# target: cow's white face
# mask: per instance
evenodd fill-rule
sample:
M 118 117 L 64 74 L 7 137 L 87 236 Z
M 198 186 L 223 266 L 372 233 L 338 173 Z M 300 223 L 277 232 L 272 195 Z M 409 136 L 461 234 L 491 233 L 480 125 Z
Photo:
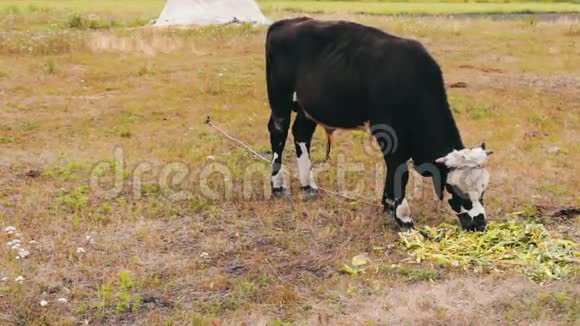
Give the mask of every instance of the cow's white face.
M 436 160 L 437 163 L 445 165 L 449 171 L 447 175 L 446 185 L 446 189 L 451 193 L 452 197 L 448 202 L 457 215 L 464 229 L 476 231 L 481 231 L 485 229 L 486 223 L 486 217 L 485 210 L 483 206 L 483 195 L 489 183 L 490 175 L 484 167 L 488 157 L 492 152 L 485 149 L 484 143 L 480 147 L 465 149 L 459 151 L 455 150 L 447 155 Z

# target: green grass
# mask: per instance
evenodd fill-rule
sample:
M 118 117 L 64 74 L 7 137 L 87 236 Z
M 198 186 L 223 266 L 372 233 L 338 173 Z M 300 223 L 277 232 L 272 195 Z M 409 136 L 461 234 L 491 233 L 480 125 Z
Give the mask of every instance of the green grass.
M 487 3 L 461 2 L 393 2 L 365 1 L 361 2 L 349 1 L 264 1 L 260 3 L 265 12 L 280 11 L 289 11 L 315 13 L 357 13 L 380 14 L 455 14 L 478 13 L 543 13 L 566 12 L 580 12 L 580 5 L 571 3 L 526 2 L 513 2 L 509 3 L 491 2 Z
M 161 12 L 165 4 L 165 0 L 124 0 L 120 1 L 108 0 L 97 1 L 83 0 L 24 0 L 20 1 L 6 1 L 0 4 L 0 29 L 7 30 L 37 31 L 61 29 L 89 30 L 144 26 L 154 21 Z M 534 2 L 506 1 L 465 2 L 455 1 L 379 1 L 373 0 L 351 1 L 324 1 L 262 0 L 258 2 L 265 14 L 274 20 L 285 17 L 289 13 L 299 13 L 351 14 L 355 13 L 396 15 L 403 14 L 468 14 L 479 13 L 484 14 L 499 13 L 580 13 L 580 1 L 566 2 L 539 1 Z
M 97 1 L 85 0 L 25 0 L 23 1 L 4 1 L 0 8 L 0 13 L 5 14 L 12 14 L 33 13 L 57 11 L 82 12 L 109 13 L 114 13 L 117 15 L 158 15 L 166 2 L 162 0 L 124 0 L 120 1 L 112 0 L 101 0 Z
M 510 322 L 519 321 L 529 321 L 545 319 L 549 319 L 556 320 L 562 323 L 568 322 L 573 323 L 577 323 L 580 318 L 580 296 L 576 293 L 572 292 L 550 293 L 540 292 L 537 297 L 527 300 L 519 300 L 509 304 L 509 308 L 506 314 L 507 318 Z
M 493 0 L 477 2 L 451 1 L 383 1 L 366 0 L 358 1 L 326 1 L 260 0 L 259 4 L 266 13 L 278 11 L 287 11 L 313 13 L 359 13 L 382 14 L 430 14 L 489 13 L 567 12 L 580 12 L 580 1 L 503 1 Z M 160 13 L 165 3 L 163 0 L 124 0 L 120 1 L 110 0 L 93 1 L 87 0 L 24 0 L 22 1 L 6 1 L 0 8 L 0 15 L 43 14 L 56 11 L 109 14 L 117 18 L 138 17 L 145 17 L 154 18 Z

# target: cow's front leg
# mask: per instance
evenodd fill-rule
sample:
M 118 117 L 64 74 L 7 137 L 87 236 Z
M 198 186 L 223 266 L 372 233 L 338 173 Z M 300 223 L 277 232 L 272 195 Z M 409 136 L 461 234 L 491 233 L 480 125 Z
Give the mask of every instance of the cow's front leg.
M 311 140 L 316 127 L 316 123 L 305 116 L 302 112 L 298 112 L 297 116 L 292 127 L 292 129 L 296 150 L 299 179 L 303 192 L 306 197 L 313 197 L 317 195 L 318 191 L 318 186 L 316 185 L 312 171 L 312 164 L 310 156 Z
M 391 161 L 387 161 L 387 175 L 383 198 L 384 210 L 393 216 L 397 225 L 402 228 L 411 228 L 415 225 L 411 215 L 411 211 L 406 198 L 405 197 L 405 191 L 409 176 L 408 168 L 405 162 L 400 163 Z
M 268 126 L 272 151 L 272 175 L 271 179 L 272 195 L 275 197 L 283 197 L 289 195 L 290 193 L 286 184 L 285 184 L 282 166 L 282 158 L 290 123 L 290 113 L 289 110 L 287 116 L 286 114 L 279 116 L 272 114 L 269 121 Z

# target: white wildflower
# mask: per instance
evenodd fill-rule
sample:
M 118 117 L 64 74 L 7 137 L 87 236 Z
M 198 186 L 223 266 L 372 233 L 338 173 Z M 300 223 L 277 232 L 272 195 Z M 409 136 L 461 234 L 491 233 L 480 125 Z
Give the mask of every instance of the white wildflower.
M 18 283 L 23 283 L 25 279 L 23 276 L 19 276 L 17 277 L 16 277 L 15 281 Z
M 87 235 L 86 238 L 86 240 L 89 244 L 94 245 L 95 243 L 94 239 L 89 235 Z
M 60 303 L 66 303 L 69 301 L 65 298 L 59 298 L 57 301 Z
M 208 253 L 207 252 L 203 252 L 200 254 L 200 258 L 209 259 L 210 257 Z
M 79 246 L 76 250 L 76 253 L 79 254 L 84 254 L 86 251 L 84 248 L 80 247 Z
M 8 242 L 7 243 L 8 246 L 12 248 L 10 249 L 16 249 L 20 247 L 21 243 L 21 241 L 17 239 L 13 239 L 15 240 L 12 240 Z
M 23 259 L 29 256 L 30 254 L 31 253 L 27 250 L 23 248 L 19 248 L 18 253 L 17 259 L 23 258 L 21 259 Z
M 216 159 L 216 157 L 212 155 L 210 155 L 206 158 L 209 160 L 213 160 L 212 161 Z
M 0 278 L 0 281 L 4 282 L 8 281 L 8 277 L 4 276 L 5 277 Z
M 41 306 L 45 306 L 48 305 L 48 302 L 44 300 L 41 300 L 40 303 Z
M 34 240 L 29 241 L 29 244 L 34 244 L 32 245 L 38 244 L 38 242 Z
M 12 226 L 9 226 L 4 229 L 4 231 L 8 234 L 12 234 L 16 232 L 16 227 Z

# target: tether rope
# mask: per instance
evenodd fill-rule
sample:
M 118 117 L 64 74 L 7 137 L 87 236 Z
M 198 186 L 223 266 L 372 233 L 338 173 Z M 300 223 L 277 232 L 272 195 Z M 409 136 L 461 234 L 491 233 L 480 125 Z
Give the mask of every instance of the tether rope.
M 206 124 L 213 128 L 230 140 L 236 143 L 251 153 L 256 157 L 270 164 L 271 164 L 271 161 L 256 151 L 251 147 L 241 140 L 230 135 L 224 130 L 220 128 L 212 121 L 209 115 L 206 120 Z M 356 197 L 351 196 L 318 186 L 318 189 L 326 193 L 332 194 L 332 195 L 346 199 L 354 201 L 359 201 L 364 202 L 369 205 L 377 207 L 382 207 L 382 205 L 379 205 L 372 201 L 366 198 L 359 195 L 355 195 Z M 292 176 L 290 172 L 286 170 L 284 166 L 282 166 L 283 173 Z

